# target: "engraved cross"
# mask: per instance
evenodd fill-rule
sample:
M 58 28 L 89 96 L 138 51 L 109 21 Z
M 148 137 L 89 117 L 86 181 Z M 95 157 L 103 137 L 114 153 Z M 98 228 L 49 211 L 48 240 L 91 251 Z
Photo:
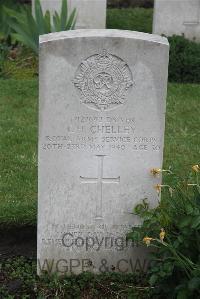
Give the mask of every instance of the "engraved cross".
M 103 176 L 104 160 L 105 155 L 96 155 L 96 156 L 98 160 L 98 176 L 93 178 L 85 177 L 80 176 L 81 182 L 82 183 L 97 184 L 97 189 L 96 208 L 96 214 L 95 219 L 102 219 L 102 210 L 103 192 L 103 184 L 106 183 L 119 183 L 120 181 L 120 176 L 115 178 L 106 178 Z

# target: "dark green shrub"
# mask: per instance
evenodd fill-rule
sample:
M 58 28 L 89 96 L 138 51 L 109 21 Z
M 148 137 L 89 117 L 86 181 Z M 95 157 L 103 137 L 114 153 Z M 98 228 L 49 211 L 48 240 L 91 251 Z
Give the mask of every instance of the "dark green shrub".
M 193 42 L 188 40 L 181 36 L 173 36 L 168 38 L 170 45 L 170 49 L 169 72 L 169 82 L 196 83 L 200 83 L 200 43 Z

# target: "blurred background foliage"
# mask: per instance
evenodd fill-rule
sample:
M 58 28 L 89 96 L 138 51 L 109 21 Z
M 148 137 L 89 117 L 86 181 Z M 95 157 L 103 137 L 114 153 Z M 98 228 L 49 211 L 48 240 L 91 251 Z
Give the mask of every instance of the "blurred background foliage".
M 70 16 L 65 23 L 65 27 L 61 26 L 61 20 L 67 17 L 63 14 L 54 16 L 53 28 L 48 28 L 48 30 L 43 30 L 42 27 L 50 27 L 50 17 L 48 13 L 43 16 L 39 10 L 38 17 L 34 19 L 31 14 L 31 0 L 0 0 L 0 77 L 5 78 L 14 77 L 20 78 L 20 70 L 22 78 L 25 76 L 33 76 L 37 74 L 37 55 L 34 54 L 34 50 L 37 54 L 38 42 L 38 38 L 39 34 L 68 29 L 72 28 L 74 23 Z M 131 30 L 150 33 L 152 32 L 153 8 L 153 0 L 108 0 L 107 19 L 107 29 L 118 29 Z M 182 36 L 174 36 L 168 38 L 170 45 L 169 78 L 169 82 L 196 83 L 200 83 L 200 44 L 186 39 Z M 30 19 L 34 26 L 30 29 Z M 23 19 L 27 21 L 22 22 Z
M 108 7 L 116 8 L 120 8 L 125 7 L 125 8 L 130 7 L 141 7 L 148 8 L 153 7 L 154 0 L 107 0 L 107 3 Z M 25 4 L 30 4 L 31 2 L 31 0 L 15 0 L 16 3 Z

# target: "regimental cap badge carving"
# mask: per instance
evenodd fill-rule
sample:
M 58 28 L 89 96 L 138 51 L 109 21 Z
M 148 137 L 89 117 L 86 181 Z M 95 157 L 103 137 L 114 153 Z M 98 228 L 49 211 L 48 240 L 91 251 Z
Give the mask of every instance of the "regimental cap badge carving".
M 107 52 L 108 51 L 104 50 L 99 54 L 95 54 L 89 57 L 81 63 L 77 70 L 75 74 L 75 78 L 73 81 L 74 85 L 77 87 L 81 94 L 81 102 L 89 108 L 102 111 L 106 110 L 110 110 L 120 106 L 125 103 L 125 99 L 127 91 L 133 84 L 133 80 L 132 73 L 130 69 L 126 63 L 120 58 Z

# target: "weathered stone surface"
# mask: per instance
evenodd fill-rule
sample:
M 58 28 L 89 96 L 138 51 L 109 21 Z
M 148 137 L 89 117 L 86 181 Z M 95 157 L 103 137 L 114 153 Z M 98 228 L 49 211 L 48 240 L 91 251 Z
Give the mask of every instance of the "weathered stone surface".
M 188 39 L 200 41 L 200 0 L 155 0 L 154 5 L 154 14 L 153 29 L 153 33 L 158 34 L 163 34 L 167 36 L 178 35 L 183 35 Z
M 107 0 L 67 0 L 69 12 L 70 13 L 72 12 L 74 8 L 76 8 L 77 14 L 77 19 L 75 28 L 78 29 L 104 29 L 106 25 L 106 10 Z M 48 10 L 53 14 L 56 11 L 60 13 L 62 1 L 60 0 L 41 0 L 41 4 L 43 11 L 44 12 Z M 32 0 L 33 14 L 34 12 L 34 1 L 36 0 Z
M 39 193 L 38 216 L 38 273 L 44 265 L 45 259 L 49 264 L 49 271 L 76 273 L 86 270 L 97 272 L 112 271 L 130 272 L 144 262 L 145 250 L 130 243 L 126 244 L 126 234 L 132 226 L 139 224 L 138 219 L 131 214 L 134 206 L 146 197 L 152 205 L 157 203 L 158 195 L 153 185 L 160 183 L 161 178 L 153 178 L 149 171 L 154 167 L 162 168 L 165 115 L 165 102 L 167 82 L 168 56 L 168 40 L 159 36 L 135 32 L 114 30 L 75 30 L 45 35 L 40 38 L 40 91 L 39 136 Z

